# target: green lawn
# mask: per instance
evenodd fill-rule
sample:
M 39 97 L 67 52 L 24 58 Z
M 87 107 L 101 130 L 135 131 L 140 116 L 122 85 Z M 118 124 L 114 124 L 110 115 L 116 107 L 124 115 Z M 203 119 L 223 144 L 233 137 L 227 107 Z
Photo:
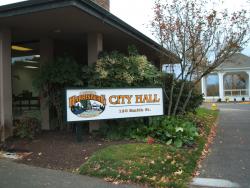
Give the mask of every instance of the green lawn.
M 196 120 L 202 136 L 199 136 L 194 147 L 190 148 L 186 147 L 178 149 L 172 146 L 157 144 L 136 143 L 134 144 L 117 145 L 108 147 L 97 152 L 84 164 L 80 168 L 80 174 L 83 174 L 105 178 L 110 181 L 127 182 L 131 182 L 143 184 L 148 184 L 155 187 L 186 187 L 196 167 L 197 161 L 199 159 L 204 146 L 211 126 L 216 119 L 218 112 L 204 109 L 198 109 L 196 115 L 188 115 L 191 117 L 188 117 Z

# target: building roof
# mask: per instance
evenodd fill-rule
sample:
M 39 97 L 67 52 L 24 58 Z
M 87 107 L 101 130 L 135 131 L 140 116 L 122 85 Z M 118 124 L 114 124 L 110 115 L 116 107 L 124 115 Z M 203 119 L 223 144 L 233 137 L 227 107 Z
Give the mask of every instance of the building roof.
M 237 53 L 235 54 L 223 63 L 217 68 L 218 70 L 225 69 L 242 69 L 249 68 L 250 70 L 250 57 L 240 53 Z
M 19 17 L 25 15 L 29 15 L 40 12 L 45 11 L 52 11 L 56 9 L 63 8 L 73 7 L 79 9 L 83 12 L 89 15 L 98 19 L 103 23 L 115 28 L 129 36 L 137 40 L 144 45 L 148 46 L 152 50 L 160 54 L 165 58 L 169 59 L 174 57 L 177 59 L 175 55 L 169 51 L 162 48 L 159 44 L 143 34 L 132 27 L 103 8 L 89 0 L 33 0 L 26 1 L 12 4 L 8 5 L 0 6 L 0 25 L 4 24 L 7 25 L 14 22 L 13 19 L 8 22 L 8 18 L 14 18 Z M 69 24 L 66 21 L 65 24 Z M 16 27 L 13 24 L 12 27 Z M 1 24 L 1 19 L 3 21 Z M 65 18 L 60 18 L 63 19 Z

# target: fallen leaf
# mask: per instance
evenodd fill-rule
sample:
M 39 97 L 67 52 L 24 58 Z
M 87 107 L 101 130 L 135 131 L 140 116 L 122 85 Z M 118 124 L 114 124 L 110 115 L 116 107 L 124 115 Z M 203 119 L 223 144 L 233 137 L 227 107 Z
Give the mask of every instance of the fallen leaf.
M 167 154 L 166 159 L 172 159 L 172 156 L 168 155 Z
M 180 175 L 184 172 L 181 170 L 174 172 L 174 175 Z
M 171 165 L 174 165 L 176 162 L 174 159 L 171 163 Z
M 162 178 L 161 176 L 160 182 L 165 183 L 169 182 L 169 178 L 165 176 L 163 176 Z
M 107 177 L 103 179 L 107 182 L 113 182 L 114 181 L 113 178 L 109 177 Z
M 101 167 L 101 165 L 100 164 L 96 164 L 94 167 L 95 172 L 96 171 L 100 169 Z
M 113 182 L 113 184 L 118 185 L 119 183 L 120 182 L 117 181 Z
M 154 176 L 150 178 L 150 180 L 155 181 L 156 180 L 156 176 Z
M 142 178 L 142 176 L 136 176 L 136 179 L 141 180 Z

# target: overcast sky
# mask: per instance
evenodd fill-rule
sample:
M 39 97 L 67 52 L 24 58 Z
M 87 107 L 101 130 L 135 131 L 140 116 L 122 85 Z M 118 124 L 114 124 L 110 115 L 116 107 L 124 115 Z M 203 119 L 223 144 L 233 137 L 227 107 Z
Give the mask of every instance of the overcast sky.
M 154 4 L 154 0 L 110 0 L 111 4 L 111 12 L 115 15 L 146 35 L 153 39 L 154 39 L 149 28 L 150 20 L 152 20 L 153 12 L 152 8 Z M 224 0 L 224 3 L 223 8 L 227 8 L 230 10 L 235 10 L 243 8 L 247 8 L 250 13 L 250 3 L 247 3 L 247 0 Z M 0 5 L 13 3 L 16 2 L 25 1 L 23 0 L 0 0 Z M 250 43 L 249 46 L 242 52 L 245 54 L 249 56 L 250 56 Z

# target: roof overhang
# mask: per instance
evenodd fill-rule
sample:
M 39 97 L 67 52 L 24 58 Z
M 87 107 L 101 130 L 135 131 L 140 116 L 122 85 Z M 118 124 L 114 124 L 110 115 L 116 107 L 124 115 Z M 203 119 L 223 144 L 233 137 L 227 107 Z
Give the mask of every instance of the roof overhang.
M 175 55 L 163 48 L 157 43 L 132 27 L 101 7 L 89 0 L 37 0 L 35 1 L 28 1 L 2 6 L 0 8 L 0 26 L 8 27 L 12 29 L 13 41 L 28 40 L 36 39 L 34 35 L 41 37 L 45 35 L 52 37 L 81 37 L 81 35 L 92 32 L 100 32 L 104 34 L 109 43 L 114 45 L 119 44 L 122 42 L 129 44 L 135 44 L 139 49 L 143 49 L 141 52 L 152 57 L 156 55 L 162 59 L 166 60 L 173 59 Z M 59 28 L 62 32 L 61 34 L 53 32 Z

